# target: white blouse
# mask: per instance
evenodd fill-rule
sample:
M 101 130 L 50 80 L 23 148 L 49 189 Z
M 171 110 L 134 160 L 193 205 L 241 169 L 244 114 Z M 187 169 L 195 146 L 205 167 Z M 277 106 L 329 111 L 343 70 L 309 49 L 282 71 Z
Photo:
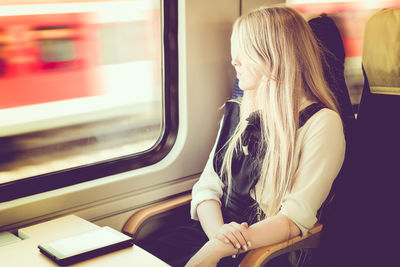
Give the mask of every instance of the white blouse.
M 292 220 L 299 228 L 303 236 L 312 228 L 317 221 L 317 212 L 327 197 L 330 191 L 333 182 L 340 170 L 343 163 L 345 152 L 345 141 L 341 119 L 337 113 L 329 109 L 324 108 L 313 115 L 298 131 L 298 140 L 295 149 L 296 155 L 299 155 L 292 189 L 284 196 L 279 213 L 283 214 Z M 209 200 L 216 200 L 221 204 L 220 198 L 222 197 L 224 185 L 213 167 L 213 159 L 215 151 L 216 142 L 210 154 L 206 165 L 198 181 L 194 186 L 192 191 L 191 214 L 191 219 L 198 220 L 197 207 L 202 201 Z M 268 189 L 273 189 L 260 178 L 252 192 L 252 197 L 256 199 L 261 208 L 265 212 L 268 208 L 270 199 L 267 197 L 272 195 Z M 220 129 L 216 140 L 218 140 L 219 136 Z M 258 193 L 256 197 L 254 191 Z

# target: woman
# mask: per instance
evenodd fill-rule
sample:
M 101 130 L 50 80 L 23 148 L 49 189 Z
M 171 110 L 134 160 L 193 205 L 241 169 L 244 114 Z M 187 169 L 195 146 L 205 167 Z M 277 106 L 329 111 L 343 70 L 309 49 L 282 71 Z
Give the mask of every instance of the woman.
M 320 52 L 311 30 L 302 17 L 293 9 L 282 7 L 256 9 L 238 18 L 234 25 L 231 41 L 232 63 L 236 70 L 240 88 L 245 91 L 242 100 L 227 102 L 219 134 L 204 171 L 192 190 L 191 217 L 202 225 L 188 227 L 175 234 L 175 243 L 183 247 L 199 245 L 199 250 L 187 262 L 186 266 L 214 266 L 239 264 L 244 251 L 280 242 L 299 235 L 304 235 L 317 221 L 317 213 L 329 193 L 331 186 L 343 163 L 345 148 L 343 129 L 335 98 L 325 83 L 320 60 Z M 180 251 L 182 257 L 189 252 Z M 161 254 L 154 253 L 168 262 Z

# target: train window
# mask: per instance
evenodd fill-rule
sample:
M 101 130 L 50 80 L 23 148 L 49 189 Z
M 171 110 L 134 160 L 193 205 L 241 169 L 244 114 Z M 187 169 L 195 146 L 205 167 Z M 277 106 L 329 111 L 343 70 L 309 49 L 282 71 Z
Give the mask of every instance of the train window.
M 108 1 L 37 1 L 10 1 L 0 7 L 0 94 L 0 201 L 6 201 L 134 169 L 157 162 L 167 154 L 175 140 L 177 127 L 177 0 L 168 1 L 152 0 Z
M 316 0 L 286 0 L 288 4 L 300 12 L 309 17 L 323 13 L 328 14 L 335 22 L 340 32 L 342 37 L 346 55 L 345 64 L 345 78 L 352 104 L 354 108 L 355 112 L 357 112 L 361 97 L 364 81 L 361 63 L 364 27 L 369 17 L 380 8 L 400 7 L 400 1 L 374 0 L 363 1 L 345 0 L 338 1 L 336 0 L 326 0 L 322 1 Z

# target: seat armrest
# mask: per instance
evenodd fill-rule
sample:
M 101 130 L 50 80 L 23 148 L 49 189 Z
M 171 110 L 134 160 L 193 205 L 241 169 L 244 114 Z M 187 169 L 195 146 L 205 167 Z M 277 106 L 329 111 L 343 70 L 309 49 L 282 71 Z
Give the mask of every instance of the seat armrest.
M 156 215 L 179 207 L 190 203 L 192 198 L 190 193 L 188 194 L 182 195 L 162 202 L 152 206 L 142 209 L 135 213 L 128 219 L 123 228 L 123 232 L 133 236 L 140 228 L 146 220 Z
M 258 248 L 250 251 L 244 258 L 240 263 L 240 267 L 248 267 L 261 266 L 270 260 L 280 255 L 303 248 L 316 248 L 318 245 L 320 232 L 322 231 L 323 225 L 318 223 L 304 236 L 298 236 L 286 241 L 276 244 L 268 246 Z

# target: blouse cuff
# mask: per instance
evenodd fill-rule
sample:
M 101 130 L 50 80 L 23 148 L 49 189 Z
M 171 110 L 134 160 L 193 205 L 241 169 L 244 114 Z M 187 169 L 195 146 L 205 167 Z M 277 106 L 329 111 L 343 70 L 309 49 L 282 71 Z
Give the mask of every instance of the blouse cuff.
M 307 234 L 310 229 L 314 226 L 317 221 L 317 219 L 313 212 L 295 201 L 296 200 L 286 200 L 282 205 L 281 209 L 279 213 L 284 215 L 290 219 L 294 223 L 295 223 L 300 230 L 301 232 L 301 236 L 303 236 Z
M 191 209 L 190 211 L 191 215 L 191 219 L 195 220 L 199 220 L 197 212 L 197 206 L 202 202 L 208 200 L 214 200 L 218 202 L 221 206 L 221 202 L 219 198 L 209 192 L 200 192 L 202 193 L 198 193 L 195 201 L 192 200 L 191 205 Z
M 194 185 L 192 192 L 191 210 L 190 211 L 192 220 L 199 220 L 197 212 L 197 206 L 202 202 L 206 200 L 215 200 L 221 204 L 220 198 L 222 197 L 223 191 L 222 193 L 223 183 L 219 179 L 215 179 L 215 177 L 201 177 L 199 181 Z

